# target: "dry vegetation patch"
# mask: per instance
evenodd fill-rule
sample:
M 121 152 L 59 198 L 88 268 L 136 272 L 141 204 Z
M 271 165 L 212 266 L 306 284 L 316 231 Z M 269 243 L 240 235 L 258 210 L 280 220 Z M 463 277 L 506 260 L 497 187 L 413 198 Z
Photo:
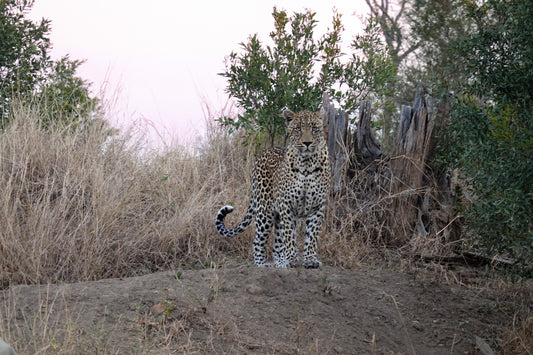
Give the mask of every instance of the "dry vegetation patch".
M 130 139 L 119 136 L 108 136 L 108 126 L 96 120 L 73 135 L 62 127 L 42 128 L 39 124 L 39 113 L 22 106 L 14 121 L 0 136 L 0 197 L 3 202 L 0 206 L 0 285 L 86 280 L 133 275 L 184 264 L 204 264 L 221 257 L 220 251 L 226 251 L 228 256 L 248 258 L 248 246 L 242 247 L 243 239 L 227 241 L 214 237 L 213 217 L 218 207 L 232 198 L 235 205 L 244 206 L 247 202 L 246 181 L 241 180 L 247 167 L 245 151 L 234 148 L 229 138 L 218 135 L 210 139 L 196 151 L 178 148 L 166 153 L 148 153 Z
M 32 353 L 200 352 L 265 353 L 376 353 L 384 352 L 421 353 L 475 352 L 475 335 L 482 337 L 494 348 L 510 354 L 531 351 L 531 283 L 512 284 L 463 265 L 406 258 L 411 250 L 448 250 L 437 235 L 399 249 L 387 247 L 385 235 L 390 233 L 382 222 L 396 196 L 378 193 L 388 187 L 363 170 L 355 172 L 352 182 L 330 199 L 325 232 L 320 243 L 319 255 L 327 267 L 321 270 L 262 270 L 250 266 L 253 227 L 237 238 L 227 240 L 216 235 L 213 218 L 221 205 L 234 204 L 237 213 L 228 216 L 228 226 L 238 223 L 246 210 L 250 192 L 250 176 L 255 150 L 216 127 L 210 127 L 203 143 L 192 149 L 176 148 L 163 153 L 148 152 L 128 136 L 109 135 L 108 126 L 97 120 L 73 133 L 64 127 L 40 127 L 39 113 L 28 107 L 20 107 L 12 124 L 0 133 L 0 290 L 0 337 L 12 344 L 21 354 Z M 173 272 L 150 274 L 163 269 Z M 387 170 L 385 164 L 372 167 Z

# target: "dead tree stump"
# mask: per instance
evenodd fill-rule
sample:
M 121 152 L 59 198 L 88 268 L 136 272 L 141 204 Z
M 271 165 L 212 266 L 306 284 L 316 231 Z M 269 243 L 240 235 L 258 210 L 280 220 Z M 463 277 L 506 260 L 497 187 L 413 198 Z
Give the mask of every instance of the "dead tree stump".
M 428 154 L 434 125 L 433 114 L 433 106 L 429 95 L 425 95 L 422 90 L 417 89 L 413 107 L 402 106 L 396 145 L 391 158 L 392 185 L 391 193 L 394 197 L 392 209 L 395 212 L 390 214 L 388 224 L 393 235 L 391 239 L 402 244 L 411 236 L 418 217 L 420 199 L 426 189 L 424 182 L 424 177 L 426 170 L 426 161 Z
M 358 156 L 362 166 L 366 166 L 376 160 L 380 159 L 382 155 L 381 150 L 373 135 L 371 125 L 371 103 L 367 101 L 363 101 L 360 106 L 359 111 L 359 115 L 357 124 L 356 139 L 354 147 Z
M 324 122 L 330 160 L 333 180 L 333 192 L 336 193 L 341 190 L 345 173 L 345 168 L 347 161 L 347 155 L 345 143 L 346 138 L 347 124 L 346 116 L 343 111 L 337 112 L 333 104 L 329 100 L 327 93 L 324 93 L 322 107 L 325 112 L 327 118 L 327 122 Z
M 445 99 L 440 105 L 435 105 L 432 98 L 421 89 L 417 89 L 413 107 L 402 106 L 400 121 L 395 149 L 392 154 L 390 163 L 392 176 L 391 195 L 393 199 L 392 210 L 395 212 L 390 214 L 388 224 L 395 242 L 402 244 L 409 240 L 428 237 L 431 233 L 434 237 L 445 231 L 448 235 L 451 230 L 450 226 L 453 216 L 453 207 L 456 197 L 450 186 L 450 179 L 446 172 L 434 172 L 430 166 L 435 154 L 436 140 L 435 132 L 445 126 L 451 108 L 450 101 Z

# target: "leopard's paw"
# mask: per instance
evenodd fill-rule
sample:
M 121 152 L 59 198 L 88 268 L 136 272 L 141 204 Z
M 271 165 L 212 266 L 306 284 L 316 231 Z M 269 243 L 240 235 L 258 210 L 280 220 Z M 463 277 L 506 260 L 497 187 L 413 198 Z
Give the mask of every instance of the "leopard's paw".
M 305 260 L 302 262 L 302 266 L 305 268 L 312 269 L 316 269 L 321 267 L 322 266 L 322 262 L 317 259 L 308 259 L 310 260 Z

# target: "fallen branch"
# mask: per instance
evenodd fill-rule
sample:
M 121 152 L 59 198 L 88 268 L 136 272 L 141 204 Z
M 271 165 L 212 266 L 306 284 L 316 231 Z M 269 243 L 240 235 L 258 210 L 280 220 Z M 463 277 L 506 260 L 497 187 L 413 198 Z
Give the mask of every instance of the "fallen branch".
M 453 263 L 457 264 L 461 264 L 469 266 L 479 266 L 501 264 L 508 265 L 512 265 L 516 264 L 516 261 L 506 258 L 496 256 L 490 257 L 477 252 L 466 252 L 461 255 L 444 256 L 438 255 L 415 255 L 415 258 L 425 261 L 429 262 L 430 261 L 437 262 L 443 264 L 449 264 Z

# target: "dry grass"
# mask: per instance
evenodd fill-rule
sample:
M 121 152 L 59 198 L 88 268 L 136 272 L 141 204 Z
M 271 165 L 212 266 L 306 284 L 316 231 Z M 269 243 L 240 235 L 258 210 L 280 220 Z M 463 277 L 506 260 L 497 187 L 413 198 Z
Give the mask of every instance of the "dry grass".
M 72 135 L 63 127 L 42 128 L 39 124 L 39 113 L 29 106 L 20 106 L 11 125 L 0 134 L 0 289 L 19 284 L 69 282 L 136 275 L 186 265 L 209 265 L 226 261 L 251 262 L 251 243 L 254 231 L 250 227 L 243 236 L 231 240 L 218 237 L 214 228 L 214 215 L 223 204 L 236 206 L 236 212 L 228 216 L 228 225 L 235 225 L 242 217 L 249 201 L 251 168 L 254 160 L 254 148 L 241 145 L 239 137 L 228 137 L 225 131 L 211 124 L 204 143 L 192 149 L 176 148 L 165 153 L 148 153 L 143 146 L 129 136 L 108 136 L 108 127 L 97 120 Z M 374 172 L 358 171 L 343 191 L 330 198 L 325 231 L 320 244 L 319 256 L 328 264 L 350 268 L 381 261 L 392 232 L 383 221 L 391 211 L 392 200 L 403 197 L 382 192 L 390 191 L 390 181 L 376 181 Z M 28 348 L 36 352 L 76 353 L 81 342 L 77 338 L 76 315 L 70 315 L 71 326 L 61 329 L 54 326 L 55 318 L 44 308 L 42 313 L 28 318 L 28 329 L 8 329 L 13 313 L 0 314 L 6 323 L 0 322 L 0 333 L 11 339 L 36 339 Z M 532 320 L 529 311 L 522 311 L 510 325 L 504 344 L 510 353 L 531 347 Z M 450 248 L 439 233 L 432 233 L 429 237 L 412 239 L 408 247 L 419 253 L 441 251 Z M 186 322 L 181 318 L 158 326 L 164 331 L 163 339 L 187 336 Z M 114 352 L 95 333 L 84 338 L 88 348 L 97 349 L 102 353 Z M 29 329 L 41 329 L 40 334 L 28 334 Z M 147 317 L 144 325 L 155 329 Z M 48 295 L 59 302 L 61 295 Z M 372 168 L 386 170 L 386 164 Z M 60 342 L 61 350 L 52 347 Z
M 223 257 L 247 258 L 250 249 L 244 238 L 225 240 L 216 237 L 213 220 L 217 209 L 225 203 L 232 202 L 244 210 L 248 197 L 244 171 L 248 171 L 248 153 L 221 132 L 212 132 L 205 144 L 194 151 L 178 148 L 163 154 L 147 154 L 133 139 L 120 136 L 107 137 L 107 126 L 97 121 L 75 134 L 69 133 L 62 127 L 40 128 L 39 113 L 26 106 L 20 106 L 15 115 L 15 121 L 4 131 L 0 133 L 0 214 L 0 287 L 16 284 L 87 280 L 132 275 L 183 264 L 205 264 Z
M 234 225 L 240 221 L 249 201 L 251 171 L 256 152 L 253 146 L 243 146 L 239 136 L 230 137 L 211 120 L 203 143 L 191 148 L 177 147 L 165 153 L 149 153 L 139 142 L 127 135 L 108 136 L 109 128 L 98 119 L 74 134 L 61 127 L 40 128 L 39 115 L 32 107 L 21 105 L 15 114 L 15 120 L 0 136 L 0 187 L 0 288 L 13 284 L 87 280 L 134 275 L 182 265 L 206 265 L 226 260 L 251 261 L 252 226 L 243 236 L 230 240 L 218 237 L 212 223 L 216 212 L 224 203 L 235 206 L 236 212 L 228 216 L 228 225 Z M 427 191 L 407 191 L 392 194 L 394 178 L 388 162 L 384 160 L 351 172 L 351 178 L 328 202 L 325 230 L 321 239 L 319 254 L 325 263 L 352 268 L 364 263 L 383 262 L 383 257 L 389 255 L 442 255 L 456 250 L 462 240 L 449 233 L 451 222 L 445 218 L 428 224 L 433 227 L 424 236 L 410 230 L 396 235 L 390 225 L 390 221 L 401 221 L 395 225 L 406 225 L 406 215 L 392 209 L 396 201 L 403 199 L 405 193 L 419 195 L 429 211 L 446 212 L 449 206 L 432 206 L 438 200 L 436 188 L 430 186 Z M 206 116 L 215 115 L 207 109 Z
M 220 238 L 216 235 L 213 220 L 217 210 L 224 204 L 233 204 L 237 211 L 228 217 L 227 225 L 234 225 L 240 221 L 249 201 L 250 189 L 250 174 L 256 152 L 253 146 L 242 146 L 238 136 L 230 137 L 213 123 L 209 128 L 203 144 L 187 149 L 178 147 L 165 153 L 147 153 L 144 146 L 128 136 L 108 136 L 109 127 L 98 120 L 74 134 L 61 127 L 42 128 L 39 124 L 39 113 L 29 106 L 19 106 L 13 123 L 0 134 L 0 197 L 3 202 L 0 207 L 0 287 L 19 284 L 30 284 L 63 281 L 67 282 L 136 275 L 180 265 L 206 265 L 226 259 L 251 261 L 252 227 L 244 235 L 231 240 Z M 369 250 L 371 229 L 362 238 L 354 228 L 354 224 L 365 227 L 371 225 L 365 216 L 350 210 L 338 216 L 331 212 L 319 253 L 326 262 L 347 267 L 357 266 Z M 329 211 L 341 210 L 337 207 L 348 202 L 352 195 L 332 197 Z M 359 212 L 365 211 L 365 206 L 357 206 Z
M 11 291 L 4 293 L 3 307 L 0 311 L 0 334 L 5 341 L 17 347 L 18 354 L 72 354 L 85 352 L 89 349 L 93 349 L 95 353 L 105 354 L 114 352 L 105 341 L 105 334 L 96 329 L 88 330 L 79 328 L 81 314 L 73 314 L 64 301 L 62 292 L 51 292 L 48 288 L 40 294 L 37 312 L 26 312 L 17 308 L 17 295 Z
M 98 119 L 74 134 L 61 127 L 40 128 L 39 113 L 31 107 L 20 105 L 15 115 L 15 120 L 0 136 L 0 199 L 0 288 L 11 284 L 90 280 L 140 274 L 173 266 L 216 263 L 226 258 L 242 261 L 251 259 L 251 241 L 254 231 L 250 227 L 245 235 L 231 240 L 220 238 L 215 233 L 213 219 L 218 208 L 225 204 L 235 205 L 237 211 L 228 217 L 228 225 L 234 225 L 240 221 L 247 206 L 250 193 L 250 174 L 256 152 L 252 145 L 244 147 L 239 136 L 230 137 L 211 121 L 203 144 L 187 149 L 178 147 L 165 153 L 148 153 L 144 146 L 127 135 L 108 136 L 109 127 Z M 391 210 L 394 201 L 404 197 L 392 195 L 389 165 L 384 160 L 356 173 L 340 192 L 330 198 L 325 231 L 320 244 L 319 256 L 327 263 L 352 268 L 365 262 L 382 259 L 382 253 L 375 250 L 390 243 L 392 236 L 386 221 L 389 214 L 402 219 L 402 214 Z M 439 248 L 442 244 L 438 235 L 434 238 L 414 238 L 417 249 Z
M 502 354 L 526 354 L 530 355 L 533 354 L 533 316 L 530 309 L 529 311 L 518 313 L 513 317 L 513 321 L 509 324 L 503 341 Z

